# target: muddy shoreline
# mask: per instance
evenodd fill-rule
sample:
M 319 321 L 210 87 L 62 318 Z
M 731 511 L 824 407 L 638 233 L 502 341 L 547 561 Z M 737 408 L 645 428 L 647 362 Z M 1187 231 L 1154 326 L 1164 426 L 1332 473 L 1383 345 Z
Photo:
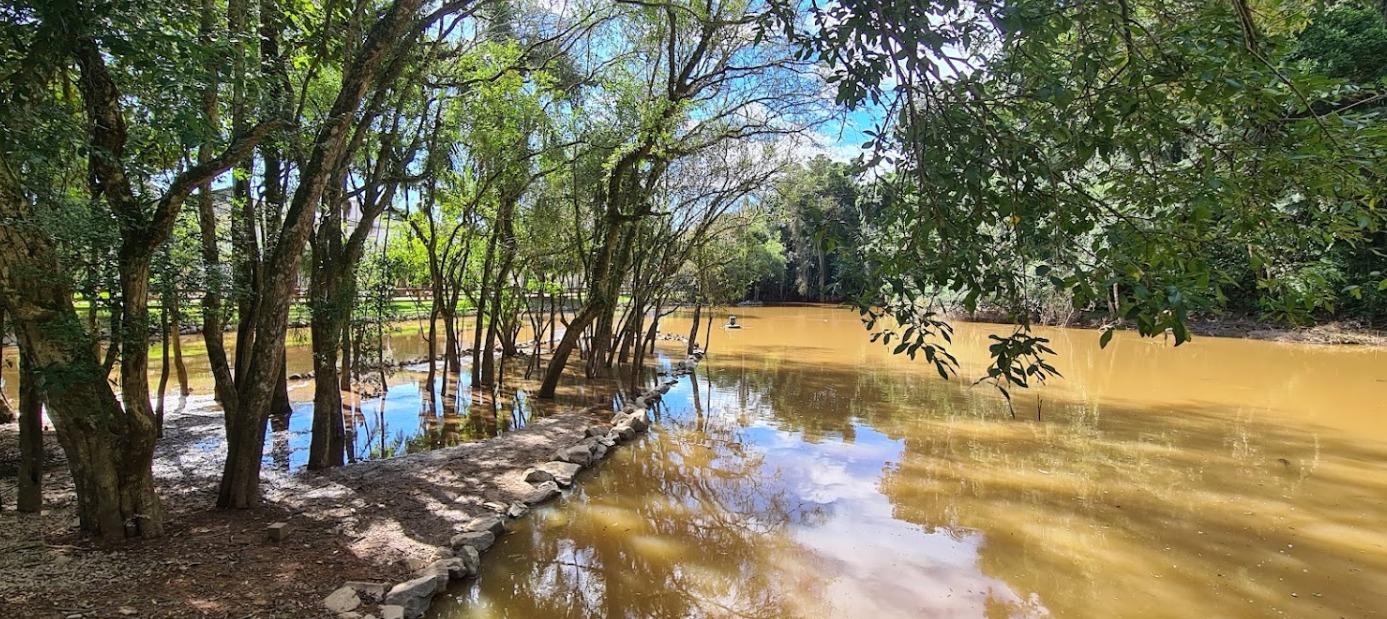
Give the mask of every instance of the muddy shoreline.
M 1187 324 L 1191 333 L 1197 337 L 1236 338 L 1287 343 L 1335 346 L 1387 346 L 1387 332 L 1371 329 L 1361 324 L 1345 322 L 1334 322 L 1299 328 L 1286 327 L 1244 318 L 1194 319 Z M 1135 331 L 1135 326 L 1126 320 L 1112 323 L 1098 317 L 1075 318 L 1067 324 L 1055 324 L 1046 326 L 1100 331 L 1110 328 Z M 979 319 L 968 322 L 997 322 L 1003 324 L 1012 324 L 1000 320 L 996 321 Z
M 1237 338 L 1288 343 L 1331 345 L 1354 345 L 1387 347 L 1387 331 L 1359 321 L 1347 320 L 1325 322 L 1303 327 L 1292 327 L 1244 316 L 1204 317 L 1197 316 L 1189 320 L 1188 327 L 1195 336 Z M 1064 320 L 1032 320 L 1031 325 L 1071 329 L 1102 330 L 1113 328 L 1121 330 L 1135 330 L 1135 324 L 1126 320 L 1114 320 L 1106 313 L 1076 313 Z M 980 309 L 974 312 L 966 312 L 959 310 L 944 310 L 942 316 L 945 321 L 1013 326 L 1017 324 L 1004 310 Z M 850 304 L 783 302 L 770 303 L 744 302 L 721 309 L 734 313 L 738 307 L 840 307 L 850 311 L 856 310 Z

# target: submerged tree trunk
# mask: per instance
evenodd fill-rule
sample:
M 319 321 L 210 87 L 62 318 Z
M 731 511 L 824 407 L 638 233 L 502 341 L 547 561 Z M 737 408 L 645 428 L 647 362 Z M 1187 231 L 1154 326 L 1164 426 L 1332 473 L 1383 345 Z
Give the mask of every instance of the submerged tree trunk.
M 342 398 L 337 367 L 341 328 L 327 320 L 314 320 L 311 325 L 315 382 L 313 417 L 308 466 L 311 470 L 343 465 L 345 456 L 345 433 Z
M 352 378 L 355 371 L 353 365 L 356 358 L 353 347 L 353 338 L 349 322 L 341 328 L 341 356 L 338 380 L 338 387 L 340 391 L 352 391 Z
M 713 326 L 714 320 L 712 313 L 714 306 L 710 304 L 709 309 L 709 314 L 705 322 L 705 335 L 702 350 L 707 353 L 711 343 L 711 331 Z
M 609 205 L 609 214 L 604 224 L 604 230 L 589 275 L 587 298 L 567 327 L 564 335 L 554 350 L 542 384 L 537 396 L 544 399 L 552 399 L 572 351 L 577 348 L 584 331 L 596 322 L 598 326 L 593 340 L 589 363 L 590 372 L 595 359 L 605 357 L 606 346 L 610 344 L 610 330 L 611 320 L 624 269 L 618 267 L 620 262 L 618 244 L 622 244 L 629 250 L 629 235 L 625 233 L 626 225 L 620 217 L 611 213 L 620 213 L 614 207 Z M 602 344 L 605 335 L 607 342 Z
M 460 373 L 460 360 L 459 339 L 456 329 L 457 315 L 455 310 L 445 307 L 442 312 L 445 335 L 444 358 L 444 374 Z
M 574 317 L 567 327 L 565 333 L 553 350 L 552 357 L 537 397 L 545 399 L 551 399 L 555 397 L 558 384 L 562 377 L 568 358 L 579 343 L 580 336 L 602 308 L 597 304 L 583 306 Z
M 431 415 L 436 414 L 437 410 L 436 388 L 437 382 L 437 364 L 438 350 L 436 337 L 437 333 L 437 323 L 439 311 L 439 301 L 436 295 L 431 306 L 426 344 L 428 356 L 424 398 L 425 412 Z
M 489 359 L 492 354 L 490 349 L 492 345 L 490 329 L 484 325 L 484 319 L 492 314 L 491 299 L 492 282 L 491 273 L 493 267 L 498 233 L 494 230 L 489 238 L 481 276 L 481 286 L 477 299 L 474 321 L 473 346 L 471 372 L 471 385 L 476 386 L 490 383 L 489 377 L 483 374 L 485 359 Z M 483 340 L 485 334 L 488 339 L 484 347 Z
M 345 462 L 345 430 L 342 409 L 343 382 L 350 380 L 346 360 L 342 375 L 338 375 L 338 350 L 343 349 L 347 359 L 351 357 L 349 339 L 345 347 L 343 335 L 348 332 L 351 313 L 352 292 L 345 273 L 335 259 L 341 252 L 340 208 L 332 205 L 330 214 L 321 222 L 312 247 L 313 268 L 310 283 L 311 333 L 315 388 L 311 438 L 308 467 L 312 469 L 340 466 Z
M 488 317 L 481 376 L 484 385 L 496 385 L 495 351 L 500 325 L 500 318 L 503 308 L 505 282 L 509 279 L 516 252 L 512 221 L 514 200 L 505 200 L 498 214 L 498 227 L 500 259 L 492 287 Z M 513 343 L 506 348 L 514 349 Z
M 281 360 L 280 362 L 281 370 L 276 377 L 276 381 L 273 394 L 273 398 L 270 405 L 270 414 L 281 416 L 290 414 L 292 411 L 292 405 L 288 395 L 287 378 L 287 352 L 284 348 L 280 350 Z
M 696 301 L 695 310 L 693 315 L 691 329 L 688 338 L 686 354 L 692 354 L 697 347 L 697 338 L 700 321 L 702 306 L 701 298 Z

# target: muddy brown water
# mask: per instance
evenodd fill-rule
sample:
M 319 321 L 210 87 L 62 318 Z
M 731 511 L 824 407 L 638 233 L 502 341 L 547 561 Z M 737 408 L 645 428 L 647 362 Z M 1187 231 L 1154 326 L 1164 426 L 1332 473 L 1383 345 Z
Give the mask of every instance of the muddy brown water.
M 964 367 L 960 379 L 943 382 L 926 363 L 911 363 L 868 341 L 854 313 L 832 308 L 737 308 L 741 331 L 715 330 L 707 361 L 668 395 L 653 433 L 590 471 L 563 499 L 524 519 L 487 554 L 479 580 L 456 586 L 431 612 L 434 618 L 695 617 L 983 617 L 1220 618 L 1387 617 L 1387 350 L 1309 346 L 1204 337 L 1179 348 L 1121 333 L 1102 351 L 1094 331 L 1045 330 L 1059 352 L 1063 381 L 1015 395 L 1016 420 L 994 390 L 968 386 L 985 362 L 986 335 L 1005 326 L 959 324 L 955 349 Z M 669 319 L 664 330 L 687 333 L 687 322 Z

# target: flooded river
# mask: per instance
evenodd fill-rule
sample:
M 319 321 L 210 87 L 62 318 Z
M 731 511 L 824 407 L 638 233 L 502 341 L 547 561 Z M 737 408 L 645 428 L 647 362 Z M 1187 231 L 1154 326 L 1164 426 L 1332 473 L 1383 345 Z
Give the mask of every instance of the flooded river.
M 462 357 L 463 375 L 445 376 L 440 370 L 432 387 L 433 407 L 425 405 L 429 391 L 424 364 L 387 370 L 385 394 L 363 396 L 343 391 L 344 416 L 349 422 L 348 460 L 355 461 L 380 459 L 474 441 L 527 425 L 531 421 L 556 411 L 587 407 L 611 397 L 617 388 L 615 382 L 585 381 L 576 372 L 562 380 L 555 400 L 547 401 L 529 397 L 542 377 L 543 367 L 527 374 L 527 358 L 505 360 L 501 365 L 502 384 L 495 390 L 471 388 L 469 375 L 470 351 Z M 312 371 L 312 353 L 307 329 L 291 329 L 286 339 L 287 372 L 296 376 L 287 382 L 293 412 L 284 416 L 272 416 L 265 446 L 264 465 L 286 471 L 306 466 L 311 438 L 314 380 L 303 377 Z M 427 359 L 426 324 L 422 320 L 395 322 L 382 339 L 383 357 L 393 361 Z M 192 396 L 205 398 L 213 392 L 214 383 L 201 334 L 181 337 Z M 17 397 L 17 349 L 7 345 L 0 367 L 0 384 L 13 403 Z M 187 403 L 179 399 L 177 379 L 171 374 L 166 397 L 166 409 L 175 411 Z M 161 362 L 159 345 L 151 348 L 151 392 L 157 384 Z M 469 347 L 474 332 L 464 327 L 458 337 Z M 220 438 L 201 445 L 209 451 L 219 448 Z M 229 352 L 235 337 L 230 333 L 226 337 Z M 364 373 L 374 379 L 378 372 L 371 370 Z
M 854 313 L 830 308 L 738 308 L 741 331 L 715 330 L 707 361 L 667 396 L 652 434 L 598 466 L 565 498 L 524 519 L 488 553 L 480 579 L 454 588 L 452 601 L 435 604 L 434 618 L 608 617 L 1137 618 L 1385 617 L 1387 608 L 1387 351 L 1205 338 L 1179 348 L 1121 333 L 1102 351 L 1093 331 L 1050 330 L 1065 379 L 1015 396 L 1016 419 L 990 386 L 969 387 L 985 361 L 986 334 L 1004 327 L 959 324 L 955 347 L 963 376 L 946 383 L 926 363 L 912 363 L 868 342 Z M 670 319 L 664 330 L 685 333 L 688 324 Z

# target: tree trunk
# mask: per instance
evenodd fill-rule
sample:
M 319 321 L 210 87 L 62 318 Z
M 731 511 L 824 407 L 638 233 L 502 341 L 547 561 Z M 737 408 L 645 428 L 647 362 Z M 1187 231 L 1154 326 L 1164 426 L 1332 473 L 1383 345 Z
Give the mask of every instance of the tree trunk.
M 162 510 L 154 488 L 151 465 L 155 431 L 147 400 L 144 411 L 124 410 L 106 381 L 104 368 L 94 354 L 60 277 L 51 250 L 32 238 L 14 234 L 11 225 L 0 225 L 0 244 L 10 251 L 0 251 L 0 268 L 5 271 L 6 296 L 15 312 L 21 345 L 27 351 L 31 370 L 20 380 L 33 386 L 21 407 L 31 429 L 39 422 L 39 401 L 45 401 L 66 453 L 76 489 L 80 528 L 84 533 L 115 542 L 128 536 L 159 536 L 162 532 Z M 49 388 L 49 372 L 62 381 L 61 388 Z M 22 273 L 48 272 L 43 282 Z M 16 250 L 33 257 L 30 262 L 15 257 Z M 40 271 L 34 262 L 47 262 L 52 268 Z
M 629 362 L 632 357 L 632 333 L 638 329 L 639 316 L 639 303 L 633 303 L 633 308 L 630 314 L 622 324 L 619 334 L 619 344 L 617 348 L 616 360 L 618 364 L 625 364 Z
M 311 323 L 315 390 L 308 469 L 318 469 L 343 465 L 345 453 L 345 431 L 343 415 L 342 391 L 339 387 L 337 371 L 338 347 L 343 329 L 331 320 L 315 320 Z
M 350 276 L 338 262 L 341 255 L 341 208 L 333 204 L 320 224 L 312 248 L 313 267 L 310 282 L 311 336 L 315 387 L 311 437 L 308 467 L 315 470 L 344 464 L 345 432 L 342 409 L 343 382 L 350 380 L 345 360 L 343 374 L 338 376 L 338 349 L 343 347 L 345 359 L 351 356 L 349 338 L 345 347 L 343 334 L 348 333 L 353 292 L 346 280 Z
M 537 397 L 544 399 L 551 399 L 555 397 L 556 390 L 569 356 L 578 344 L 582 333 L 596 316 L 599 310 L 598 306 L 585 304 L 584 308 L 580 309 L 566 329 L 565 333 L 553 350 L 552 357 Z
M 493 279 L 490 292 L 490 303 L 482 371 L 483 385 L 496 385 L 495 350 L 504 298 L 504 291 L 516 254 L 513 221 L 513 215 L 518 196 L 516 191 L 506 191 L 497 212 L 497 228 L 492 239 L 493 245 L 488 249 L 488 272 L 494 254 L 498 249 L 500 253 L 498 267 Z
M 481 288 L 477 297 L 476 312 L 474 323 L 473 346 L 471 373 L 471 385 L 476 386 L 490 383 L 490 378 L 482 373 L 486 364 L 485 360 L 492 356 L 491 348 L 492 344 L 490 328 L 484 328 L 484 318 L 492 314 L 491 303 L 491 292 L 492 286 L 491 277 L 499 231 L 493 231 L 489 238 L 481 278 Z M 486 331 L 487 341 L 484 349 L 483 342 L 484 329 Z
M 289 415 L 292 411 L 292 405 L 288 395 L 287 380 L 287 352 L 281 348 L 281 369 L 276 378 L 276 382 L 270 407 L 270 414 L 278 416 Z
M 487 354 L 483 359 L 483 377 L 485 385 L 494 385 L 498 384 L 494 352 L 498 339 L 505 343 L 503 347 L 505 354 L 514 354 L 514 340 L 499 332 L 503 329 L 501 320 L 504 298 L 504 282 L 509 276 L 514 258 L 514 246 L 513 239 L 503 239 L 502 257 L 497 276 L 497 280 L 492 291 L 491 310 L 489 316 L 485 346 Z
M 706 353 L 710 347 L 711 341 L 711 331 L 714 322 L 713 311 L 715 306 L 710 304 L 707 318 L 705 321 L 705 336 L 702 349 Z
M 697 347 L 697 336 L 700 323 L 702 304 L 701 300 L 697 300 L 694 313 L 692 320 L 692 324 L 688 339 L 686 354 L 691 355 Z
M 42 413 L 43 406 L 37 378 L 27 355 L 21 351 L 20 359 L 19 412 L 19 436 L 20 458 L 17 506 L 18 511 L 28 513 L 39 513 L 42 509 L 42 485 L 44 460 L 45 456 L 43 442 Z
M 6 334 L 5 313 L 3 305 L 0 305 L 0 423 L 7 423 L 15 419 L 16 413 L 12 406 L 10 401 L 3 391 L 4 383 L 4 353 L 6 344 L 5 340 Z
M 622 233 L 623 224 L 618 219 L 610 219 L 604 223 L 605 230 L 589 275 L 588 296 L 567 327 L 563 337 L 555 348 L 537 397 L 544 399 L 552 399 L 572 351 L 577 347 L 584 331 L 604 314 L 607 327 L 606 337 L 610 338 L 610 322 L 616 294 L 620 285 L 620 275 L 614 275 L 625 271 L 614 268 L 616 245 L 625 237 Z M 594 339 L 592 353 L 589 359 L 589 370 L 593 360 L 604 356 L 605 349 L 598 343 L 604 334 L 600 326 Z M 610 280 L 616 278 L 617 282 L 614 286 Z
M 460 359 L 459 340 L 456 329 L 457 318 L 455 309 L 444 307 L 442 313 L 444 324 L 445 337 L 444 358 L 444 374 L 460 373 Z
M 48 409 L 68 459 L 76 490 L 80 528 L 84 533 L 115 542 L 128 536 L 157 536 L 162 534 L 163 514 L 153 483 L 152 460 L 155 431 L 144 364 L 148 349 L 128 350 L 122 366 L 138 372 L 138 380 L 123 376 L 122 383 L 133 387 L 124 410 L 106 380 L 107 372 L 94 351 L 93 339 L 79 320 L 56 253 L 46 236 L 35 232 L 28 203 L 8 161 L 0 160 L 0 300 L 13 320 L 23 355 L 27 354 L 34 370 L 20 382 L 32 382 Z M 122 249 L 121 279 L 126 315 L 123 319 L 126 339 L 147 345 L 146 317 L 142 312 L 148 281 L 148 256 L 132 255 L 127 244 Z
M 437 382 L 437 363 L 438 351 L 436 338 L 437 334 L 437 323 L 439 311 L 439 298 L 435 296 L 431 307 L 426 345 L 428 357 L 427 370 L 425 385 L 424 402 L 425 412 L 431 415 L 435 415 L 437 411 L 437 401 L 435 393 Z
M 549 324 L 548 343 L 551 349 L 554 347 L 557 335 L 557 329 L 559 325 L 557 316 L 559 312 L 559 304 L 562 299 L 563 288 L 560 283 L 559 289 L 550 297 L 549 316 Z
M 633 388 L 639 385 L 638 381 L 648 352 L 653 351 L 658 333 L 658 327 L 661 315 L 662 304 L 657 301 L 652 319 L 643 339 L 638 341 L 633 367 Z
M 159 382 L 157 390 L 157 402 L 155 414 L 156 420 L 156 436 L 162 439 L 165 414 L 165 396 L 170 373 L 170 327 L 169 323 L 167 301 L 165 300 L 160 312 L 160 322 L 162 335 L 161 342 L 161 368 Z
M 826 273 L 826 253 L 821 247 L 816 247 L 817 263 L 817 300 L 821 303 L 825 301 Z
M 357 372 L 355 365 L 358 357 L 354 344 L 355 340 L 351 328 L 350 322 L 342 326 L 341 347 L 342 357 L 339 370 L 340 374 L 338 381 L 340 391 L 353 391 L 353 379 Z
M 180 394 L 185 397 L 191 394 L 187 369 L 183 359 L 181 341 L 181 300 L 176 292 L 167 299 L 169 306 L 169 317 L 172 340 L 172 346 L 173 362 L 180 389 Z

